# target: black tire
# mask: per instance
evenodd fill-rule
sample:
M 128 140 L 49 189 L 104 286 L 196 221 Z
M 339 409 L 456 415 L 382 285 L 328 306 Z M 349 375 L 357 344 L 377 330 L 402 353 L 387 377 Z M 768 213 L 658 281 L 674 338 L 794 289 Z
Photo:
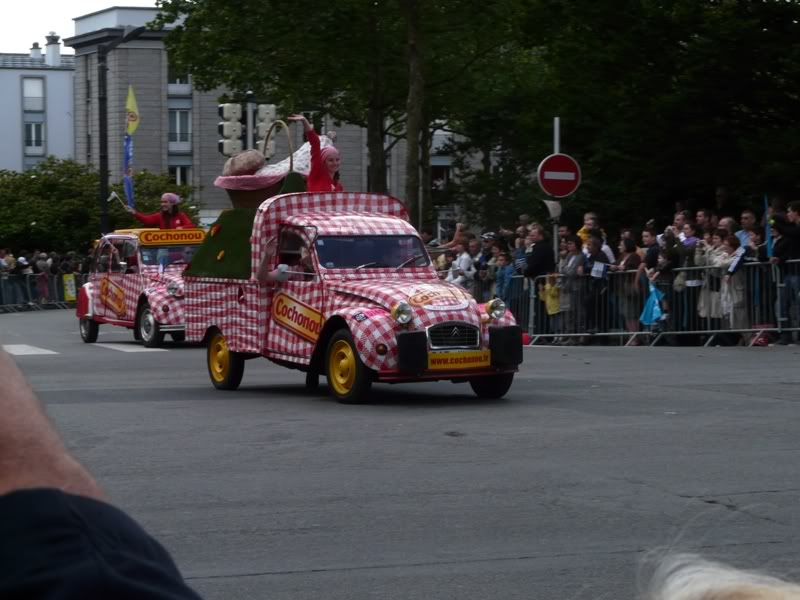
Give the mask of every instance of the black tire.
M 227 341 L 221 331 L 215 328 L 210 333 L 208 337 L 207 354 L 207 368 L 212 383 L 217 390 L 234 390 L 238 388 L 243 377 L 245 359 L 243 354 L 231 351 L 228 347 Z
M 99 324 L 92 319 L 82 318 L 79 322 L 79 327 L 81 338 L 84 343 L 93 343 L 97 341 L 99 330 Z
M 318 389 L 319 385 L 319 373 L 315 370 L 309 369 L 306 373 L 305 383 L 305 387 L 307 390 L 314 391 Z
M 142 344 L 148 348 L 158 348 L 163 344 L 164 334 L 161 330 L 160 325 L 153 314 L 148 302 L 144 302 L 140 307 L 138 312 L 135 326 Z
M 334 334 L 328 344 L 325 357 L 325 372 L 328 382 L 328 386 L 332 394 L 340 403 L 351 404 L 357 404 L 362 403 L 367 399 L 372 382 L 368 370 L 362 363 L 350 331 L 346 329 L 341 329 Z
M 184 342 L 186 338 L 186 336 L 185 331 L 177 331 L 179 332 L 173 332 L 169 334 L 174 342 Z
M 469 380 L 470 385 L 473 391 L 479 398 L 490 399 L 498 399 L 503 397 L 509 390 L 513 382 L 514 373 L 505 373 L 501 374 L 481 377 L 476 377 Z

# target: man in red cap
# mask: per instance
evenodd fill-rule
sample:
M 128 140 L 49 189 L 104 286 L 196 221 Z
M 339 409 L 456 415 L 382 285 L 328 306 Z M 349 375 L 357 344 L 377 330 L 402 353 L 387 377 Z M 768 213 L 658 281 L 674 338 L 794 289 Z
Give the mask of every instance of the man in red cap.
M 172 229 L 193 228 L 195 226 L 187 214 L 178 210 L 178 205 L 182 199 L 176 194 L 167 192 L 163 194 L 160 201 L 160 211 L 147 214 L 140 213 L 130 206 L 125 209 L 146 227 L 157 227 L 161 229 Z

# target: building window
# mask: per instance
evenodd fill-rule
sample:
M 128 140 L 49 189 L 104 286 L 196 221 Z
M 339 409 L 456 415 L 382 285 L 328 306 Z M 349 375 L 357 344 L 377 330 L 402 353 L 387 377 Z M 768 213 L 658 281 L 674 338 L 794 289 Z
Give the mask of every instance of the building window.
M 176 70 L 172 65 L 168 65 L 168 84 L 179 85 L 185 85 L 189 84 L 189 77 L 187 73 Z
M 168 151 L 175 153 L 191 153 L 191 110 L 169 110 L 169 140 Z
M 192 96 L 192 87 L 189 75 L 187 73 L 178 71 L 171 66 L 168 66 L 168 95 L 173 96 Z
M 23 110 L 29 112 L 44 112 L 44 78 L 23 78 Z
M 25 123 L 25 154 L 29 156 L 37 156 L 44 155 L 45 151 L 45 123 Z
M 191 170 L 191 166 L 170 166 L 169 169 L 170 178 L 174 181 L 176 185 L 190 185 Z
M 190 110 L 169 110 L 169 142 L 190 142 Z

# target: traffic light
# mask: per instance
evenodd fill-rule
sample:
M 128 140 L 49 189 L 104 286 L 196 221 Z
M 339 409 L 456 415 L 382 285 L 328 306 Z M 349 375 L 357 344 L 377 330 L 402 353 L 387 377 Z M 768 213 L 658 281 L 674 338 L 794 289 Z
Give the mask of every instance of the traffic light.
M 218 124 L 218 132 L 224 139 L 219 140 L 218 145 L 219 152 L 226 156 L 232 156 L 242 151 L 242 128 L 241 124 L 242 110 L 240 104 L 229 103 L 219 105 L 218 110 L 219 116 L 224 120 Z
M 257 137 L 259 141 L 259 147 L 261 147 L 263 142 L 267 135 L 269 130 L 276 118 L 276 106 L 272 104 L 260 104 L 257 108 Z M 263 147 L 263 153 L 267 159 L 274 155 L 275 151 L 275 142 L 272 140 Z

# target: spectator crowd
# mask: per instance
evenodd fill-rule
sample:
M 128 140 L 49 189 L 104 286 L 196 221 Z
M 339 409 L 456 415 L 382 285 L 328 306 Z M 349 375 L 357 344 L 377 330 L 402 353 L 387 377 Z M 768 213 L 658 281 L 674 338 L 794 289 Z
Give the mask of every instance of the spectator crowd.
M 88 258 L 72 250 L 63 254 L 36 249 L 32 251 L 23 249 L 15 254 L 8 248 L 0 248 L 0 306 L 7 305 L 27 306 L 65 301 L 65 295 L 62 276 L 71 274 L 78 275 L 88 272 Z
M 764 216 L 745 208 L 737 218 L 720 216 L 708 209 L 676 211 L 671 223 L 659 231 L 652 219 L 639 230 L 623 227 L 612 239 L 596 212 L 587 212 L 579 229 L 561 223 L 555 245 L 546 228 L 523 213 L 514 228 L 477 233 L 458 223 L 442 242 L 426 229 L 421 236 L 431 250 L 441 278 L 466 288 L 480 303 L 499 296 L 535 338 L 566 345 L 597 343 L 605 335 L 623 339 L 628 345 L 638 345 L 654 334 L 671 344 L 766 344 L 771 340 L 764 330 L 778 330 L 777 344 L 793 344 L 800 296 L 800 202 L 792 202 L 786 207 L 771 208 Z
M 555 244 L 544 225 L 532 221 L 528 214 L 520 215 L 514 229 L 478 232 L 459 223 L 440 242 L 429 229 L 420 233 L 430 250 L 441 278 L 467 289 L 480 302 L 501 297 L 534 339 L 567 345 L 597 343 L 600 338 L 614 337 L 634 346 L 654 339 L 653 335 L 670 344 L 766 344 L 771 340 L 764 330 L 778 331 L 777 344 L 793 344 L 800 320 L 800 201 L 781 207 L 771 207 L 763 216 L 745 208 L 737 219 L 702 208 L 693 212 L 678 210 L 665 228 L 657 230 L 652 219 L 639 230 L 621 228 L 613 238 L 596 213 L 587 211 L 579 228 L 560 224 Z M 67 301 L 63 275 L 76 275 L 77 286 L 89 269 L 89 258 L 76 252 L 18 251 L 0 248 L 0 305 L 30 306 Z

